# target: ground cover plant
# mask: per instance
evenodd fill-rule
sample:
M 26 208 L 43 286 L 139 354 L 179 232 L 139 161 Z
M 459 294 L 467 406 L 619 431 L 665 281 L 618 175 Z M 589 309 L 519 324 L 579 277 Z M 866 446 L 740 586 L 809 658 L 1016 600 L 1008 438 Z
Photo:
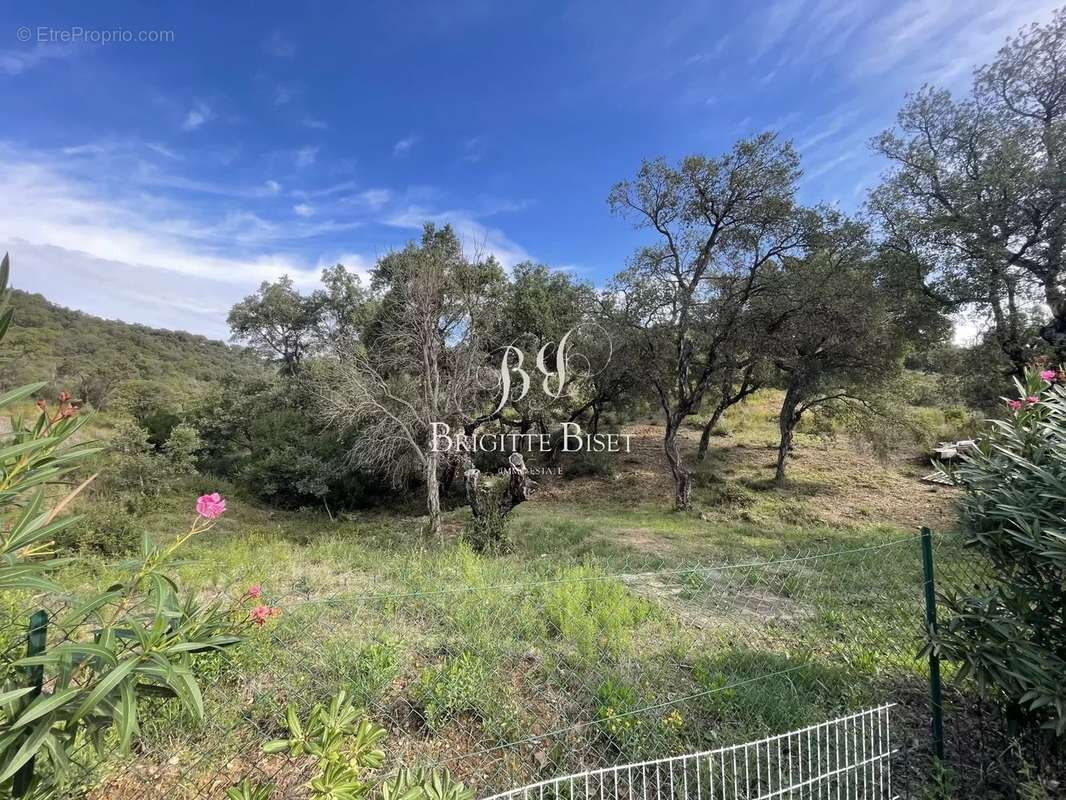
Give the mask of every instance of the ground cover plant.
M 705 751 L 844 718 L 861 708 L 893 711 L 898 747 L 891 760 L 905 796 L 1045 797 L 1056 790 L 1066 718 L 1063 690 L 1063 452 L 1066 304 L 1063 294 L 1062 64 L 1066 63 L 1066 9 L 1010 39 L 961 99 L 929 87 L 906 99 L 896 125 L 872 144 L 890 166 L 863 213 L 847 213 L 810 198 L 800 146 L 776 131 L 755 131 L 714 151 L 645 159 L 607 195 L 610 209 L 636 225 L 631 255 L 596 286 L 570 271 L 466 246 L 459 215 L 429 215 L 416 238 L 355 270 L 336 263 L 315 276 L 280 275 L 264 260 L 255 270 L 269 277 L 228 312 L 234 346 L 85 317 L 20 293 L 6 309 L 7 258 L 0 271 L 0 371 L 0 797 L 140 798 L 466 800 L 564 774 Z M 309 233 L 345 227 L 315 215 L 351 188 L 346 181 L 293 208 Z M 950 720 L 945 758 L 930 718 L 942 671 Z M 955 344 L 952 314 L 976 312 L 979 341 Z M 775 797 L 770 772 L 749 779 L 744 751 L 745 794 Z M 955 463 L 934 473 L 931 453 Z M 311 167 L 317 147 L 296 155 Z M 499 445 L 464 448 L 476 437 Z
M 389 735 L 388 766 L 443 767 L 482 792 L 612 759 L 641 758 L 727 744 L 884 700 L 901 682 L 921 688 L 920 558 L 909 524 L 872 524 L 859 514 L 845 524 L 829 506 L 820 520 L 818 486 L 778 489 L 770 487 L 776 430 L 770 405 L 751 408 L 746 437 L 761 442 L 758 471 L 768 483 L 749 487 L 752 503 L 705 512 L 705 517 L 664 515 L 656 502 L 638 501 L 622 509 L 575 502 L 565 479 L 516 511 L 512 551 L 481 555 L 460 542 L 467 511 L 449 512 L 443 522 L 454 541 L 427 551 L 408 535 L 421 523 L 372 513 L 330 521 L 326 515 L 273 511 L 233 497 L 209 537 L 195 539 L 174 577 L 206 599 L 239 587 L 254 587 L 263 604 L 283 609 L 250 638 L 203 664 L 205 716 L 200 722 L 175 705 L 160 706 L 144 717 L 137 759 L 113 758 L 85 765 L 84 784 L 100 797 L 134 797 L 148 785 L 164 785 L 177 796 L 211 795 L 248 780 L 275 783 L 277 793 L 296 792 L 312 778 L 310 769 L 261 751 L 266 740 L 283 737 L 290 705 L 301 719 L 341 690 Z M 91 555 L 57 573 L 70 590 L 110 580 L 117 567 L 106 557 Z M 150 537 L 163 536 L 181 510 L 167 499 L 137 520 Z M 869 453 L 864 465 L 900 479 L 906 464 L 885 468 Z M 717 496 L 718 484 L 696 482 L 695 499 Z M 733 480 L 748 481 L 744 447 Z M 850 443 L 822 443 L 835 452 L 849 452 Z M 946 505 L 953 493 L 945 489 L 930 493 Z M 895 509 L 905 521 L 911 509 L 903 502 Z M 930 494 L 911 478 L 916 497 Z M 588 489 L 603 479 L 583 477 Z

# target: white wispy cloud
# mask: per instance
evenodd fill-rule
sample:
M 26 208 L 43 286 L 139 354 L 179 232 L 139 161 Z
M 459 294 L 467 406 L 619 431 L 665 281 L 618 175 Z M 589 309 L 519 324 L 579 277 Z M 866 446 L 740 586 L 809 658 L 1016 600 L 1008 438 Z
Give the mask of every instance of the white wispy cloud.
M 393 154 L 397 156 L 403 155 L 409 152 L 419 139 L 413 134 L 397 141 L 393 147 Z
M 71 156 L 92 155 L 100 155 L 105 153 L 112 152 L 115 148 L 114 144 L 102 142 L 93 142 L 79 145 L 69 146 L 61 148 L 61 152 L 65 155 Z
M 284 82 L 276 85 L 274 91 L 274 103 L 279 106 L 288 104 L 294 99 L 299 89 L 297 84 L 289 82 Z
M 464 210 L 435 211 L 420 206 L 410 206 L 395 213 L 384 220 L 386 224 L 410 230 L 419 230 L 427 221 L 440 225 L 451 225 L 460 238 L 466 251 L 471 254 L 490 254 L 496 257 L 504 267 L 511 268 L 516 264 L 531 259 L 528 252 L 499 229 L 484 225 L 475 216 Z
M 41 43 L 32 48 L 0 51 L 0 71 L 11 76 L 19 75 L 50 62 L 69 60 L 87 51 L 86 47 L 74 44 L 60 43 Z
M 358 198 L 368 206 L 373 209 L 377 210 L 385 206 L 392 198 L 393 193 L 387 189 L 371 189 L 359 193 Z
M 796 21 L 804 5 L 805 0 L 777 0 L 767 9 L 762 7 L 758 12 L 758 24 L 755 29 L 759 32 L 756 38 L 756 45 L 751 57 L 754 62 L 764 55 L 777 49 L 780 42 L 786 38 L 793 29 Z
M 463 144 L 463 150 L 462 159 L 468 162 L 475 163 L 481 161 L 484 157 L 486 149 L 486 142 L 483 136 L 475 136 L 466 140 Z
M 328 130 L 330 126 L 325 121 L 311 117 L 303 117 L 302 124 L 306 127 L 317 130 Z
M 213 118 L 214 114 L 211 108 L 204 102 L 198 101 L 186 114 L 181 126 L 184 131 L 193 131 L 198 129 Z
M 159 143 L 147 142 L 144 146 L 148 149 L 171 160 L 181 160 L 181 156 L 171 149 L 164 145 Z
M 320 148 L 319 146 L 314 146 L 308 145 L 297 150 L 294 157 L 294 162 L 296 166 L 301 168 L 311 166 L 316 162 Z
M 295 46 L 279 31 L 275 31 L 263 42 L 262 49 L 269 55 L 279 58 L 287 58 L 293 56 L 295 52 Z
M 288 274 L 305 290 L 317 285 L 321 268 L 338 262 L 365 273 L 375 258 L 335 244 L 362 228 L 373 231 L 369 244 L 364 232 L 359 240 L 375 255 L 414 237 L 425 221 L 453 225 L 471 251 L 491 252 L 507 266 L 529 257 L 526 251 L 498 228 L 485 225 L 476 213 L 434 206 L 441 194 L 430 187 L 413 187 L 398 193 L 390 189 L 362 187 L 351 181 L 287 192 L 301 200 L 290 206 L 276 203 L 284 188 L 272 178 L 257 184 L 231 184 L 163 171 L 162 166 L 185 167 L 194 161 L 174 161 L 160 154 L 158 166 L 139 158 L 146 149 L 135 142 L 112 148 L 72 145 L 66 150 L 38 150 L 0 141 L 0 182 L 7 190 L 0 198 L 0 247 L 11 248 L 20 287 L 45 292 L 51 299 L 105 316 L 223 336 L 226 310 L 260 282 Z

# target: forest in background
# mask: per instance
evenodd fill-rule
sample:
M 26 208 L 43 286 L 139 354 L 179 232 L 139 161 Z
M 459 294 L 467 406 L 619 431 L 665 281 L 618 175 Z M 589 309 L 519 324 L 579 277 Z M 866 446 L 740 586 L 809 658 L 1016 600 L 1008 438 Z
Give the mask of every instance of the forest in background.
M 13 385 L 0 402 L 13 410 L 0 455 L 4 699 L 0 797 L 35 752 L 55 787 L 77 766 L 110 797 L 141 796 L 162 774 L 176 790 L 195 792 L 237 763 L 229 797 L 266 799 L 274 785 L 252 785 L 246 763 L 261 758 L 264 732 L 283 737 L 266 745 L 287 788 L 325 799 L 340 787 L 366 795 L 361 776 L 384 762 L 344 757 L 362 710 L 384 720 L 418 764 L 462 763 L 465 777 L 497 788 L 568 769 L 706 747 L 708 735 L 759 736 L 896 695 L 918 730 L 927 668 L 915 656 L 921 637 L 959 679 L 960 732 L 989 704 L 996 708 L 1003 791 L 1044 798 L 1060 784 L 1040 752 L 1054 752 L 1066 727 L 1062 504 L 1066 362 L 1064 12 L 1012 39 L 961 100 L 929 87 L 909 97 L 896 126 L 873 143 L 891 166 L 860 215 L 797 200 L 801 163 L 793 146 L 770 132 L 739 141 L 725 153 L 646 161 L 607 193 L 611 210 L 646 233 L 646 242 L 605 286 L 591 286 L 540 263 L 505 269 L 491 256 L 463 246 L 453 229 L 426 224 L 420 238 L 380 258 L 365 281 L 339 264 L 323 271 L 319 289 L 300 293 L 288 277 L 265 283 L 229 311 L 235 347 L 183 334 L 96 320 L 21 293 L 0 304 L 0 334 Z M 940 561 L 969 571 L 937 599 L 946 613 L 938 630 L 921 625 L 913 528 L 933 516 L 962 535 L 940 537 Z M 466 433 L 538 433 L 554 445 L 526 462 L 505 451 L 462 458 L 433 450 L 429 431 L 438 420 Z M 558 446 L 560 422 L 634 436 L 636 454 L 566 453 Z M 933 443 L 977 436 L 941 483 L 921 483 Z M 41 655 L 19 660 L 28 607 L 43 603 L 53 629 Z M 400 772 L 383 784 L 392 795 L 443 781 L 452 800 L 469 797 L 446 773 Z M 499 394 L 514 349 L 540 356 L 526 392 Z M 970 752 L 955 776 L 936 761 L 924 770 L 936 797 L 950 797 L 980 759 Z M 549 753 L 521 751 L 553 708 L 575 741 L 557 740 Z M 342 716 L 344 733 L 307 760 L 299 715 L 321 733 Z M 952 315 L 966 311 L 985 323 L 976 347 L 952 346 Z M 383 587 L 381 613 L 361 617 L 339 599 Z M 508 768 L 489 777 L 477 755 L 508 748 Z M 167 770 L 172 746 L 198 754 L 191 769 Z M 48 669 L 47 688 L 22 685 L 28 665 Z M 524 585 L 521 602 L 485 590 Z M 386 731 L 364 718 L 359 728 L 377 741 Z M 528 468 L 560 469 L 535 485 Z M 748 572 L 725 581 L 725 558 Z M 186 543 L 193 563 L 170 561 Z M 1017 732 L 1043 747 L 1022 752 Z M 121 764 L 134 742 L 149 749 Z M 414 599 L 404 619 L 394 598 Z

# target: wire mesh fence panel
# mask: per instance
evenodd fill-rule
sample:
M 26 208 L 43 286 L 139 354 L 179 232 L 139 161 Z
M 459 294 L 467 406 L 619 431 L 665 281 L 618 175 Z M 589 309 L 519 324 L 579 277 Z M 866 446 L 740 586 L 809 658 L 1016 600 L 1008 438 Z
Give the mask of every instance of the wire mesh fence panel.
M 244 777 L 278 784 L 277 797 L 303 797 L 310 766 L 301 760 L 262 754 L 262 743 L 285 735 L 284 708 L 293 703 L 302 714 L 343 688 L 388 732 L 386 770 L 402 765 L 446 767 L 484 796 L 550 777 L 762 740 L 768 732 L 793 729 L 901 694 L 916 704 L 903 718 L 920 730 L 928 713 L 917 710 L 924 678 L 917 655 L 921 645 L 921 562 L 913 536 L 865 545 L 831 546 L 765 559 L 737 559 L 730 563 L 630 563 L 623 568 L 594 559 L 534 565 L 514 559 L 481 559 L 464 552 L 428 560 L 415 558 L 374 577 L 375 591 L 355 582 L 324 595 L 310 589 L 274 599 L 283 613 L 232 652 L 203 659 L 205 718 L 197 723 L 171 703 L 145 710 L 136 756 L 97 764 L 82 785 L 95 799 L 152 796 L 214 798 Z M 753 748 L 746 754 L 752 797 L 790 787 L 797 798 L 820 788 L 786 755 L 801 750 L 815 759 L 832 749 L 815 735 L 810 744 L 781 738 L 782 755 Z M 675 764 L 675 778 L 703 785 L 708 776 L 697 769 L 684 774 Z M 846 754 L 877 741 L 855 729 Z M 854 776 L 846 771 L 831 783 L 843 793 Z
M 936 773 L 961 797 L 1015 798 L 1019 796 L 1019 785 L 1028 784 L 1032 796 L 1054 796 L 1055 789 L 1033 787 L 1061 786 L 1066 773 L 1066 758 L 1061 737 L 1023 721 L 1023 713 L 1012 719 L 1010 704 L 991 686 L 980 687 L 974 677 L 961 677 L 961 662 L 942 661 L 943 696 L 944 771 L 934 766 L 925 742 L 915 741 L 909 759 L 912 769 L 925 775 Z M 984 599 L 995 595 L 998 577 L 990 560 L 960 532 L 942 532 L 932 534 L 938 624 L 942 632 L 958 614 L 973 613 L 967 608 L 968 598 Z
M 283 612 L 227 652 L 196 657 L 205 713 L 201 720 L 162 697 L 142 700 L 140 732 L 131 755 L 98 757 L 87 741 L 78 751 L 66 796 L 110 800 L 139 797 L 216 798 L 243 779 L 276 785 L 275 798 L 305 798 L 314 766 L 307 760 L 263 753 L 264 742 L 286 736 L 285 709 L 292 704 L 301 718 L 342 689 L 387 731 L 387 760 L 377 778 L 402 766 L 445 767 L 484 797 L 509 792 L 516 786 L 556 786 L 557 775 L 602 775 L 604 798 L 651 787 L 613 765 L 656 764 L 652 776 L 677 792 L 708 797 L 709 763 L 685 761 L 684 753 L 730 753 L 727 763 L 714 765 L 716 783 L 727 777 L 745 797 L 861 797 L 889 769 L 898 796 L 919 798 L 933 771 L 928 660 L 920 657 L 926 638 L 920 538 L 911 536 L 872 542 L 826 541 L 822 547 L 761 558 L 663 563 L 661 559 L 482 557 L 460 548 L 359 563 L 327 582 L 302 575 L 273 589 L 270 602 Z M 972 797 L 1002 784 L 1021 767 L 997 708 L 946 663 L 944 701 L 947 761 Z M 979 590 L 991 578 L 987 563 L 957 535 L 935 534 L 933 544 L 939 594 Z M 898 754 L 882 759 L 881 726 L 860 715 L 857 727 L 847 710 L 891 701 Z M 50 610 L 49 642 L 64 638 L 62 603 Z M 833 736 L 847 729 L 838 749 L 827 728 L 810 721 L 836 718 Z M 4 643 L 25 648 L 26 620 Z M 766 739 L 768 733 L 784 730 L 794 733 Z
M 773 798 L 837 798 L 881 800 L 892 799 L 890 704 L 881 706 L 757 741 L 702 752 L 620 765 L 554 778 L 494 795 L 486 800 L 715 800 L 769 800 Z

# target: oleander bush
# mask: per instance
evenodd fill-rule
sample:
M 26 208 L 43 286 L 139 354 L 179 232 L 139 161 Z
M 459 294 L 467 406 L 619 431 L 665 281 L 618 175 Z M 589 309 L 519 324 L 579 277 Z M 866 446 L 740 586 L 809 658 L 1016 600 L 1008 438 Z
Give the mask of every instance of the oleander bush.
M 1008 414 L 991 422 L 981 439 L 979 449 L 952 473 L 965 492 L 960 505 L 966 544 L 984 555 L 991 566 L 992 580 L 975 584 L 970 592 L 945 594 L 949 616 L 931 644 L 945 656 L 962 663 L 962 675 L 970 675 L 1029 720 L 1063 733 L 1066 729 L 1066 504 L 1066 373 L 1049 368 L 1028 370 L 1023 381 L 1016 381 L 1017 397 L 1006 401 Z
M 183 596 L 167 571 L 169 560 L 184 543 L 209 531 L 226 504 L 217 494 L 199 498 L 196 517 L 186 531 L 162 546 L 144 538 L 141 554 L 123 565 L 123 577 L 100 591 L 65 602 L 48 600 L 59 593 L 48 574 L 61 563 L 53 558 L 55 539 L 84 518 L 66 511 L 73 500 L 96 476 L 81 477 L 78 471 L 100 448 L 78 436 L 88 419 L 67 393 L 59 393 L 56 406 L 40 398 L 34 414 L 16 413 L 21 404 L 45 386 L 35 382 L 0 394 L 0 409 L 11 411 L 9 432 L 0 437 L 0 592 L 17 606 L 44 597 L 46 629 L 37 620 L 31 633 L 36 654 L 22 656 L 21 648 L 4 648 L 0 661 L 0 798 L 48 793 L 63 784 L 83 743 L 91 743 L 98 757 L 127 750 L 139 730 L 142 697 L 157 696 L 174 698 L 196 718 L 205 712 L 195 671 L 197 656 L 236 644 L 241 628 L 258 620 L 241 607 L 242 600 L 204 602 L 193 596 Z M 7 256 L 0 263 L 0 341 L 13 315 L 4 305 L 9 269 Z M 78 484 L 56 497 L 55 488 L 74 481 Z

